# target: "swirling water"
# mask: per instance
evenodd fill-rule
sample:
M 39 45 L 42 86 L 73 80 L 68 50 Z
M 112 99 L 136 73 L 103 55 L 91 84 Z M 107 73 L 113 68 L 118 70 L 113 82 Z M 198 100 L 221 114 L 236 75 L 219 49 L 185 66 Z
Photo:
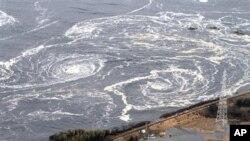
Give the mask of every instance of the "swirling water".
M 205 100 L 215 98 L 223 91 L 233 95 L 237 92 L 249 91 L 250 77 L 250 1 L 223 0 L 106 0 L 12 0 L 0 0 L 0 135 L 0 140 L 7 141 L 23 140 L 28 141 L 47 140 L 50 134 L 72 128 L 87 128 L 92 129 L 119 126 L 131 122 L 156 119 L 160 114 L 193 104 Z M 246 35 L 233 34 L 237 30 L 242 30 Z M 188 30 L 190 26 L 198 29 L 194 31 Z

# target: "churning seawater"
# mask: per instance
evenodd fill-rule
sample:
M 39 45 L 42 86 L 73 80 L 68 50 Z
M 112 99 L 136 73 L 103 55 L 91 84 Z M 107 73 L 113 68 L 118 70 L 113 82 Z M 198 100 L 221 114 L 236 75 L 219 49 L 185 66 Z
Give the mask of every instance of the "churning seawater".
M 226 92 L 232 95 L 238 92 L 248 91 L 250 82 L 250 0 L 245 0 L 0 0 L 0 141 L 46 141 L 51 134 L 72 128 L 85 128 L 89 129 L 106 128 L 123 125 L 127 123 L 145 120 L 154 120 L 161 114 L 205 100 L 216 98 L 222 92 Z M 233 32 L 241 30 L 245 35 L 238 35 Z M 189 30 L 190 27 L 197 30 Z

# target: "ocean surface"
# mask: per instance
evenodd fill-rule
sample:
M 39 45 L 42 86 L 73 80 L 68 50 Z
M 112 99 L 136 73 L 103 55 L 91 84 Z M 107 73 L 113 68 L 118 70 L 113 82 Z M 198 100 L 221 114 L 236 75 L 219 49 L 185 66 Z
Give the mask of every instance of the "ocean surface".
M 144 120 L 156 120 L 161 114 L 206 100 L 216 98 L 221 94 L 234 95 L 250 90 L 250 0 L 0 0 L 0 141 L 47 141 L 51 134 L 73 128 L 84 128 L 89 129 L 110 128 Z M 245 35 L 236 35 L 234 31 L 242 31 Z M 190 27 L 197 30 L 189 30 Z

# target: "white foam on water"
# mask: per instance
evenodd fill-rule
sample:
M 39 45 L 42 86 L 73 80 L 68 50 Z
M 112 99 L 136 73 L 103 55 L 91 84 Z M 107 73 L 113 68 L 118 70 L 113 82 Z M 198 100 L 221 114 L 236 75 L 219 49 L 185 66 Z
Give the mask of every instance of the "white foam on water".
M 46 47 L 42 45 L 40 46 L 39 46 L 35 48 L 29 49 L 23 52 L 18 56 L 9 60 L 10 61 L 2 62 L 4 61 L 0 61 L 0 80 L 6 80 L 10 78 L 14 73 L 14 71 L 10 68 L 14 65 L 20 61 L 24 58 L 29 56 L 37 54 L 38 52 L 45 48 Z
M 29 77 L 27 73 L 27 78 L 29 78 L 29 80 L 25 83 L 19 84 L 15 84 L 15 81 L 19 81 L 17 80 L 13 81 L 13 84 L 9 84 L 5 83 L 2 87 L 9 88 L 21 89 L 31 87 L 36 87 L 47 86 L 60 83 L 64 83 L 77 80 L 79 79 L 88 77 L 94 75 L 102 69 L 104 65 L 103 60 L 92 58 L 90 58 L 94 56 L 88 56 L 84 55 L 80 56 L 72 55 L 76 57 L 68 56 L 61 56 L 61 58 L 57 58 L 57 62 L 53 62 L 55 60 L 51 60 L 52 62 L 47 62 L 48 63 L 43 66 L 41 66 L 40 71 L 39 73 L 35 75 L 33 74 Z M 36 79 L 40 77 L 44 80 L 37 82 L 36 83 Z M 15 76 L 14 72 L 12 72 L 12 77 L 16 77 L 18 78 L 20 76 Z M 36 70 L 31 70 L 34 71 Z
M 203 100 L 209 97 L 215 97 L 218 93 L 216 82 L 220 81 L 221 65 L 225 65 L 227 69 L 238 67 L 232 72 L 228 80 L 234 89 L 228 88 L 234 91 L 244 85 L 249 84 L 249 59 L 247 46 L 236 49 L 232 42 L 226 47 L 219 39 L 227 38 L 231 41 L 234 41 L 235 45 L 243 40 L 248 41 L 245 36 L 240 37 L 228 35 L 230 28 L 227 24 L 233 21 L 242 21 L 239 23 L 244 23 L 248 20 L 240 19 L 235 19 L 229 22 L 230 18 L 222 18 L 219 20 L 208 20 L 200 14 L 191 14 L 168 12 L 160 12 L 154 16 L 132 15 L 124 15 L 87 20 L 76 24 L 66 31 L 64 36 L 75 40 L 73 44 L 82 46 L 82 39 L 95 47 L 101 47 L 105 48 L 106 53 L 115 54 L 120 57 L 113 60 L 122 60 L 124 51 L 136 50 L 131 54 L 137 56 L 137 51 L 143 50 L 143 52 L 158 51 L 162 53 L 166 52 L 166 57 L 152 56 L 152 58 L 141 55 L 145 60 L 140 60 L 134 63 L 122 63 L 101 74 L 99 73 L 104 66 L 106 61 L 102 55 L 90 54 L 84 55 L 70 52 L 62 53 L 41 49 L 44 48 L 53 48 L 53 45 L 39 48 L 33 50 L 29 50 L 18 57 L 7 62 L 3 62 L 1 66 L 14 66 L 9 64 L 20 63 L 26 59 L 33 60 L 38 64 L 31 63 L 31 66 L 41 66 L 39 74 L 34 78 L 32 74 L 26 74 L 28 81 L 24 84 L 11 84 L 5 87 L 13 88 L 49 86 L 55 84 L 64 83 L 92 76 L 102 75 L 103 80 L 119 72 L 118 74 L 128 74 L 123 70 L 131 69 L 135 63 L 142 68 L 146 67 L 142 74 L 130 74 L 129 78 L 124 77 L 119 83 L 114 82 L 109 86 L 104 87 L 104 91 L 118 95 L 123 103 L 121 112 L 120 119 L 127 122 L 133 118 L 129 112 L 133 110 L 147 110 L 162 107 L 180 107 L 189 105 L 198 100 Z M 105 108 L 107 112 L 103 115 L 107 117 L 109 113 L 116 105 L 110 105 Z M 11 67 L 0 67 L 1 74 L 7 74 Z M 208 26 L 212 25 L 219 26 L 219 31 L 209 30 Z M 132 96 L 129 92 L 132 85 L 137 94 Z M 194 26 L 198 28 L 197 31 L 188 31 L 189 26 Z M 102 97 L 100 94 L 92 93 L 88 97 Z M 248 72 L 243 74 L 238 74 L 236 70 L 245 70 Z M 43 80 L 43 82 L 34 81 L 37 76 Z M 55 97 L 57 99 L 67 99 L 69 96 Z M 92 109 L 85 115 L 90 115 L 94 108 L 86 107 Z M 47 56 L 40 58 L 39 55 L 43 55 L 44 51 Z M 62 45 L 71 46 L 72 42 Z M 159 63 L 161 67 L 156 67 L 155 63 Z M 217 91 L 211 95 L 208 91 Z M 114 101 L 107 100 L 112 104 Z M 108 46 L 104 43 L 108 41 Z M 218 40 L 213 39 L 217 36 Z M 9 73 L 11 77 L 14 74 Z
M 98 35 L 101 30 L 101 29 L 96 26 L 96 25 L 91 22 L 86 22 L 88 23 L 83 22 L 85 23 L 78 23 L 65 32 L 65 36 L 73 39 L 78 38 L 90 38 L 98 36 Z
M 89 55 L 73 54 L 65 52 L 66 53 L 58 54 L 52 52 L 48 52 L 46 56 L 35 58 L 44 53 L 49 49 L 53 48 L 55 46 L 46 46 L 42 45 L 35 48 L 28 49 L 20 54 L 20 55 L 5 62 L 0 62 L 0 78 L 2 86 L 0 87 L 5 88 L 26 89 L 24 88 L 47 86 L 55 84 L 64 83 L 92 76 L 99 72 L 104 66 L 105 59 L 98 55 Z M 25 72 L 22 70 L 27 69 L 26 66 L 19 65 L 23 63 L 24 60 L 30 67 Z M 21 76 L 22 74 L 22 77 L 26 77 L 26 82 L 19 83 Z M 37 60 L 35 65 L 33 58 Z M 18 66 L 20 66 L 14 70 L 12 68 Z M 38 68 L 40 72 L 36 72 Z M 39 68 L 36 66 L 39 65 Z M 5 82 L 8 81 L 8 83 Z
M 24 95 L 14 91 L 15 92 L 11 92 L 15 94 L 13 95 L 9 95 L 1 99 L 3 100 L 2 103 L 3 104 L 7 106 L 5 107 L 9 112 L 17 108 L 18 108 L 18 106 L 19 102 L 26 99 L 27 101 L 27 99 L 36 97 L 40 94 L 39 93 L 33 92 L 28 93 Z
M 203 3 L 207 3 L 209 1 L 207 0 L 199 0 L 199 2 Z
M 43 45 L 40 45 L 40 46 L 33 48 L 27 50 L 21 53 L 22 54 L 18 56 L 14 58 L 13 58 L 6 62 L 0 62 L 0 65 L 5 65 L 7 69 L 8 68 L 9 68 L 18 62 L 22 59 L 26 57 L 28 57 L 36 54 L 45 48 L 47 47 Z
M 148 50 L 158 49 L 163 51 L 177 53 L 175 57 L 168 57 L 158 60 L 149 60 L 153 62 L 165 62 L 170 65 L 164 70 L 160 69 L 151 70 L 149 75 L 131 78 L 104 88 L 105 91 L 119 95 L 125 106 L 121 113 L 120 119 L 126 121 L 131 120 L 131 116 L 128 111 L 135 110 L 145 110 L 162 107 L 171 106 L 177 107 L 190 105 L 197 100 L 205 99 L 212 96 L 206 94 L 214 87 L 221 69 L 220 65 L 225 63 L 230 66 L 236 64 L 243 52 L 250 52 L 242 48 L 237 50 L 232 48 L 232 45 L 226 47 L 215 39 L 213 37 L 234 39 L 235 43 L 239 42 L 245 38 L 237 38 L 229 35 L 229 31 L 230 27 L 225 26 L 220 20 L 207 20 L 200 14 L 190 14 L 167 12 L 161 12 L 154 16 L 145 16 L 131 15 L 102 18 L 81 22 L 81 24 L 77 24 L 77 28 L 81 28 L 85 29 L 91 23 L 96 26 L 94 30 L 77 32 L 76 38 L 85 37 L 84 33 L 86 32 L 89 38 L 94 36 L 90 35 L 97 29 L 101 29 L 101 34 L 94 37 L 98 40 L 100 36 L 100 40 L 105 37 L 105 32 L 109 33 L 107 38 L 110 42 L 114 41 L 115 46 L 108 49 L 119 49 L 120 44 L 116 43 L 116 39 L 129 39 L 126 43 L 121 44 L 129 49 L 133 49 L 130 47 L 144 47 Z M 250 75 L 241 73 L 243 80 L 235 79 L 237 72 L 230 79 L 233 86 L 232 92 L 239 88 L 242 83 L 250 83 L 247 79 Z M 194 38 L 188 33 L 188 27 L 194 25 L 198 28 L 197 34 L 203 34 L 199 37 Z M 131 97 L 128 98 L 130 86 L 137 87 L 138 95 L 132 96 L 135 97 L 131 102 Z M 239 63 L 240 69 L 245 69 L 249 70 L 249 65 L 247 62 Z M 192 69 L 180 63 L 182 62 L 193 64 Z M 111 69 L 103 79 L 112 74 L 117 69 Z M 217 30 L 208 27 L 218 26 Z M 141 101 L 134 101 L 137 97 Z M 110 26 L 113 29 L 111 33 Z M 215 97 L 216 93 L 211 95 Z M 164 45 L 157 43 L 165 43 Z M 236 54 L 239 54 L 238 59 Z M 121 72 L 121 75 L 126 73 Z M 127 22 L 128 27 L 125 26 Z M 239 19 L 245 22 L 245 20 Z M 205 54 L 208 56 L 203 56 Z
M 63 68 L 63 71 L 66 73 L 71 74 L 75 74 L 79 73 L 83 70 L 89 67 L 86 67 L 82 68 L 82 66 L 78 65 L 74 65 L 72 66 L 67 66 Z M 92 67 L 94 67 L 93 65 Z
M 36 1 L 34 4 L 34 9 L 39 12 L 39 16 L 36 17 L 36 21 L 37 21 L 39 25 L 42 25 L 50 21 L 50 19 L 48 15 L 48 9 L 43 7 L 42 4 L 44 1 L 47 1 L 45 0 L 38 0 L 40 1 Z
M 36 92 L 36 91 L 32 92 L 28 92 L 17 94 L 19 93 L 14 93 L 14 95 L 9 95 L 3 98 L 0 105 L 5 107 L 0 110 L 2 115 L 6 113 L 8 114 L 12 112 L 20 107 L 20 105 L 27 104 L 35 102 L 44 103 L 54 103 L 52 104 L 42 105 L 38 104 L 31 108 L 27 108 L 33 110 L 31 111 L 25 109 L 21 110 L 18 114 L 18 119 L 14 119 L 18 121 L 20 120 L 27 123 L 38 121 L 52 121 L 59 120 L 65 118 L 88 118 L 92 115 L 93 120 L 97 121 L 99 125 L 100 124 L 104 126 L 110 121 L 111 114 L 114 110 L 116 106 L 114 103 L 112 98 L 108 94 L 101 92 L 88 90 L 86 93 L 85 89 L 84 91 L 77 91 L 81 89 L 76 89 L 68 87 L 64 91 L 56 89 L 52 91 L 48 90 L 47 92 L 43 91 Z M 65 109 L 61 107 L 61 103 L 68 105 L 68 108 L 76 108 L 73 106 L 79 106 L 78 111 L 73 112 Z M 60 96 L 69 95 L 71 90 L 74 95 L 66 98 L 60 98 Z M 101 112 L 101 114 L 96 114 L 96 111 Z M 48 109 L 50 110 L 43 110 Z M 5 116 L 2 117 L 5 118 Z
M 213 56 L 209 58 L 210 61 L 216 63 L 216 64 L 220 64 L 222 61 L 223 60 L 226 58 L 219 56 Z
M 165 70 L 152 70 L 148 76 L 141 77 L 137 77 L 121 82 L 105 87 L 104 90 L 118 95 L 122 97 L 122 100 L 125 105 L 124 109 L 122 110 L 122 114 L 120 118 L 122 120 L 126 121 L 130 120 L 129 115 L 129 111 L 133 109 L 139 110 L 143 110 L 167 106 L 171 106 L 176 105 L 172 103 L 168 104 L 166 104 L 164 99 L 162 99 L 153 93 L 150 92 L 150 89 L 159 90 L 164 90 L 171 89 L 171 86 L 177 85 L 175 84 L 170 84 L 173 83 L 177 83 L 181 84 L 181 87 L 173 92 L 171 93 L 175 93 L 179 91 L 185 91 L 188 89 L 194 88 L 191 86 L 196 84 L 195 83 L 201 82 L 205 84 L 206 86 L 207 81 L 197 72 L 190 70 L 183 69 L 175 67 L 176 66 L 171 66 L 171 67 Z M 144 105 L 136 105 L 130 104 L 130 103 L 127 98 L 126 93 L 122 92 L 125 87 L 125 86 L 138 82 L 144 82 L 145 80 L 146 84 L 142 88 L 142 94 L 150 100 L 144 101 Z M 175 82 L 171 82 L 174 80 L 165 80 L 165 84 L 164 82 L 159 83 L 158 81 L 154 82 L 156 78 L 157 79 L 161 79 L 161 74 L 164 73 L 169 73 L 175 76 L 172 77 L 175 78 Z M 185 100 L 181 99 L 184 97 L 176 97 L 174 103 L 179 103 L 179 106 L 185 106 L 190 104 L 190 101 Z M 184 78 L 183 74 L 188 75 L 190 75 L 196 77 L 195 81 L 199 81 L 189 84 L 188 83 L 188 78 Z M 152 103 L 147 103 L 150 101 L 155 101 Z
M 159 90 L 166 90 L 170 88 L 171 87 L 169 85 L 173 86 L 171 84 L 167 85 L 166 84 L 166 83 L 155 81 L 157 82 L 149 82 L 146 84 L 152 88 L 152 89 Z
M 61 56 L 55 59 L 58 61 L 53 64 L 49 64 L 51 65 L 50 68 L 51 68 L 48 73 L 54 74 L 53 75 L 53 77 L 60 79 L 64 81 L 71 81 L 76 80 L 80 78 L 84 78 L 95 74 L 101 70 L 103 68 L 105 60 L 100 60 L 102 59 L 98 57 L 100 56 L 90 55 L 84 55 L 72 54 L 68 56 Z
M 0 27 L 7 25 L 12 25 L 18 21 L 13 17 L 4 12 L 0 10 Z
M 118 15 L 120 16 L 116 16 L 105 18 L 100 18 L 88 20 L 81 22 L 78 23 L 74 25 L 69 29 L 66 31 L 64 35 L 69 38 L 75 39 L 88 38 L 90 39 L 100 37 L 98 36 L 102 33 L 105 33 L 104 29 L 108 30 L 112 30 L 114 28 L 123 24 L 124 23 L 128 23 L 133 24 L 145 21 L 148 21 L 147 16 L 142 16 L 126 15 L 128 16 L 122 15 Z M 115 38 L 109 37 L 109 39 L 113 39 Z M 127 33 L 123 31 L 122 33 L 126 34 Z
M 142 10 L 150 7 L 154 1 L 155 0 L 149 0 L 148 4 L 145 5 L 141 7 L 127 13 L 128 14 L 132 14 L 138 12 Z
M 130 115 L 128 113 L 133 107 L 132 105 L 128 103 L 127 98 L 127 96 L 123 93 L 118 90 L 116 90 L 117 88 L 115 87 L 120 87 L 118 86 L 123 84 L 119 84 L 119 83 L 114 85 L 108 86 L 107 85 L 104 89 L 104 91 L 111 92 L 113 92 L 117 95 L 121 96 L 121 98 L 123 102 L 125 105 L 125 106 L 122 111 L 122 113 L 120 117 L 120 119 L 124 121 L 128 121 L 131 120 Z M 120 82 L 123 83 L 125 82 Z
M 58 120 L 66 117 L 79 116 L 83 116 L 83 114 L 77 114 L 68 112 L 64 112 L 61 110 L 53 111 L 49 112 L 51 111 L 45 111 L 40 110 L 30 113 L 27 115 L 30 120 L 33 121 L 40 120 L 38 121 L 45 120 L 45 121 Z
M 47 24 L 43 25 L 39 25 L 37 26 L 33 29 L 29 31 L 22 33 L 22 35 L 28 34 L 31 33 L 36 32 L 40 30 L 44 29 L 57 23 L 58 23 L 58 21 L 55 21 L 51 22 Z

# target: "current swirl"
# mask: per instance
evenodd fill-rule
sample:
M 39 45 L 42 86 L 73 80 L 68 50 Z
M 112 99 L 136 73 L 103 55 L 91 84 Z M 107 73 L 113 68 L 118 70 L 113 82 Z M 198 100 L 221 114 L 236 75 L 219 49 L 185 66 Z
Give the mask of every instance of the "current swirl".
M 34 88 L 48 86 L 56 84 L 69 82 L 94 75 L 101 70 L 104 65 L 104 59 L 100 56 L 93 54 L 88 54 L 86 55 L 77 53 L 73 51 L 64 52 L 54 48 L 50 48 L 45 46 L 40 46 L 35 48 L 28 50 L 24 52 L 18 57 L 14 58 L 7 62 L 0 62 L 0 83 L 2 88 L 20 89 L 27 88 Z
M 114 84 L 104 87 L 105 91 L 119 95 L 124 104 L 120 118 L 126 121 L 130 119 L 129 113 L 135 110 L 141 111 L 164 107 L 177 107 L 189 105 L 201 100 L 209 99 L 219 94 L 221 90 L 221 86 L 225 84 L 232 93 L 236 92 L 242 85 L 249 84 L 249 73 L 247 73 L 249 69 L 249 60 L 246 55 L 249 51 L 248 44 L 250 39 L 248 35 L 240 36 L 233 34 L 236 27 L 232 24 L 227 23 L 237 23 L 237 26 L 249 30 L 245 27 L 250 22 L 246 19 L 229 17 L 227 16 L 219 18 L 219 20 L 207 19 L 200 14 L 190 14 L 167 12 L 161 12 L 154 16 L 128 15 L 116 16 L 108 18 L 103 18 L 86 21 L 78 23 L 65 32 L 65 36 L 72 39 L 76 42 L 84 41 L 87 39 L 95 42 L 95 46 L 105 46 L 107 51 L 119 54 L 119 58 L 123 60 L 130 57 L 130 59 L 114 66 L 105 78 L 111 76 L 115 69 L 122 75 L 128 76 L 127 79 L 114 82 Z M 222 81 L 222 76 L 225 69 L 228 76 L 226 82 Z M 191 26 L 198 31 L 187 30 Z M 240 49 L 235 47 L 240 45 Z M 243 57 L 245 61 L 240 61 Z M 132 72 L 136 72 L 134 76 Z

